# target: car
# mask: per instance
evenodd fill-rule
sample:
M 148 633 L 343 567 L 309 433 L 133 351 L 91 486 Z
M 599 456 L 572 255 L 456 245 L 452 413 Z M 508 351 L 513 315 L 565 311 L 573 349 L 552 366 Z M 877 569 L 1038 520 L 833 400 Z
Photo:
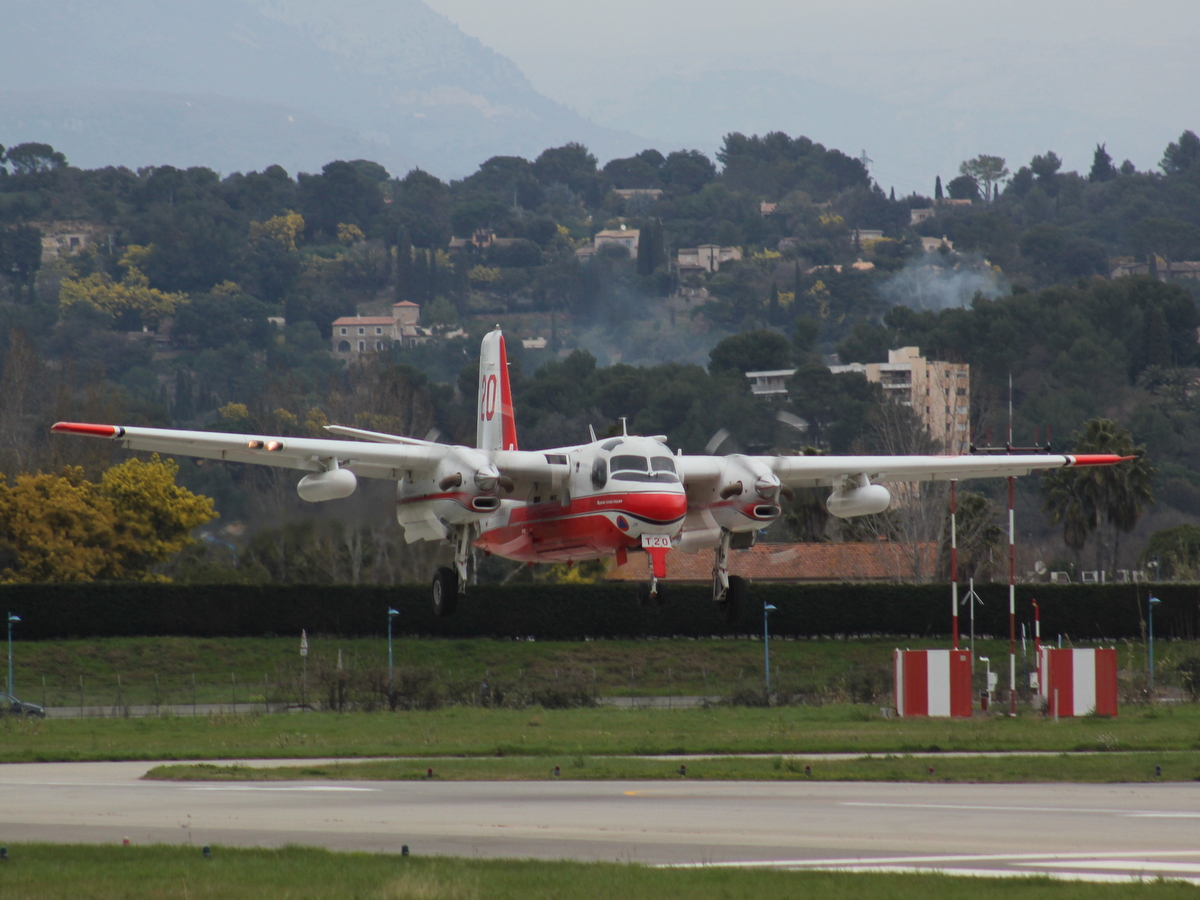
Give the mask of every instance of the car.
M 45 718 L 46 714 L 45 710 L 41 705 L 22 701 L 8 693 L 0 693 L 0 712 L 7 714 Z

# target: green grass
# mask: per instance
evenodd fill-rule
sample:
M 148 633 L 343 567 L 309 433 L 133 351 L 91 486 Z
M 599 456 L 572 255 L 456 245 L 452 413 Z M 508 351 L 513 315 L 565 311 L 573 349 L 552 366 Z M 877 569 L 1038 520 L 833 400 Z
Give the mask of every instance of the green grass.
M 18 630 L 15 648 L 15 693 L 25 699 L 57 706 L 116 706 L 119 675 L 122 704 L 171 704 L 249 702 L 299 700 L 301 673 L 298 636 L 262 638 L 113 638 L 21 642 Z M 424 672 L 446 693 L 470 696 L 485 677 L 497 688 L 562 686 L 602 696 L 691 695 L 725 696 L 762 687 L 762 642 L 737 639 L 550 642 L 530 641 L 407 638 L 395 640 L 394 655 L 397 670 Z M 773 686 L 782 691 L 818 696 L 827 701 L 881 702 L 891 688 L 891 656 L 897 646 L 915 649 L 947 646 L 945 639 L 880 638 L 771 641 Z M 346 669 L 364 677 L 386 671 L 387 639 L 344 639 L 310 635 L 309 698 L 321 698 L 320 678 L 334 668 L 340 649 Z M 1159 685 L 1177 682 L 1175 667 L 1183 658 L 1200 655 L 1200 642 L 1160 641 L 1155 649 Z M 1145 669 L 1145 646 L 1123 641 L 1118 646 L 1120 667 L 1128 677 Z M 1006 669 L 1008 642 L 979 640 L 976 651 Z M 1033 664 L 1032 642 L 1017 665 Z
M 1131 708 L 1115 719 L 1088 717 L 1055 722 L 1039 715 L 981 717 L 970 720 L 884 719 L 873 706 L 834 705 L 814 707 L 635 710 L 609 708 L 497 710 L 458 706 L 430 712 L 332 714 L 326 713 L 114 719 L 0 720 L 0 762 L 129 759 L 138 760 L 408 756 L 537 756 L 650 754 L 981 751 L 996 750 L 1084 751 L 1182 751 L 1200 749 L 1200 708 L 1193 705 Z
M 1160 881 L 1114 885 L 1066 882 L 1040 878 L 965 879 L 948 876 L 786 872 L 751 869 L 656 869 L 633 864 L 552 862 L 404 857 L 393 855 L 331 852 L 293 847 L 273 850 L 214 847 L 212 859 L 204 859 L 198 848 L 93 846 L 33 844 L 10 846 L 10 860 L 0 865 L 0 894 L 8 900 L 48 900 L 86 896 L 92 900 L 128 900 L 141 897 L 228 900 L 284 898 L 291 900 L 342 900 L 346 898 L 392 900 L 522 900 L 540 898 L 592 900 L 599 897 L 650 898 L 657 900 L 762 900 L 806 898 L 829 900 L 934 900 L 968 895 L 979 900 L 1050 898 L 1054 900 L 1114 900 L 1137 897 L 1194 898 L 1198 891 L 1190 885 Z
M 692 780 L 859 781 L 966 783 L 1111 783 L 1200 780 L 1200 752 L 1189 751 L 1148 754 L 1055 755 L 976 758 L 894 756 L 837 760 L 796 757 L 700 758 L 686 760 L 686 773 L 680 775 L 680 760 L 588 756 L 473 758 L 440 758 L 436 760 L 398 760 L 272 767 L 197 765 L 166 765 L 153 768 L 146 777 L 153 780 L 218 781 L 367 780 L 425 780 L 430 766 L 437 781 L 608 780 L 654 780 L 686 778 Z M 1154 775 L 1156 765 L 1162 766 L 1162 776 Z

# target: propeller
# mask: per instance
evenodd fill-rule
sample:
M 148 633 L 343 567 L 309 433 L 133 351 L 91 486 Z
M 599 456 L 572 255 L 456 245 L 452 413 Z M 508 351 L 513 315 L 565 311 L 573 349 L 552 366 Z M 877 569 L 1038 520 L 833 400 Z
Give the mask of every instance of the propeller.
M 705 446 L 705 453 L 709 455 L 715 455 L 716 451 L 721 447 L 730 436 L 730 432 L 724 428 L 720 428 L 710 439 Z

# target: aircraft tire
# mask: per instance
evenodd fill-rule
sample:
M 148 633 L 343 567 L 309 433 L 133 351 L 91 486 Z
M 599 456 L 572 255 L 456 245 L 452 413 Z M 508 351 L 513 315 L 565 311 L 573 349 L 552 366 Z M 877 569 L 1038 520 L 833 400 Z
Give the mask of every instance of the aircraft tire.
M 740 576 L 730 576 L 726 599 L 718 604 L 723 616 L 725 624 L 732 626 L 736 623 L 747 600 L 749 588 L 748 582 Z
M 459 591 L 458 574 L 453 568 L 443 567 L 437 570 L 433 578 L 432 589 L 433 608 L 435 615 L 440 618 L 447 618 L 454 615 L 456 610 Z

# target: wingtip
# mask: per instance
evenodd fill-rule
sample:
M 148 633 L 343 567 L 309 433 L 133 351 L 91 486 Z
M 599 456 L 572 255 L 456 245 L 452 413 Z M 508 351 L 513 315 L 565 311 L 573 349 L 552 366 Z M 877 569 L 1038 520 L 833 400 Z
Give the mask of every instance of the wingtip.
M 65 422 L 57 422 L 51 428 L 51 432 L 74 434 L 93 437 L 114 438 L 120 437 L 124 433 L 124 429 L 119 426 L 100 424 Z
M 1118 463 L 1135 459 L 1135 456 L 1121 456 L 1114 454 L 1072 454 L 1070 458 L 1072 459 L 1071 466 L 1090 466 L 1113 465 Z

